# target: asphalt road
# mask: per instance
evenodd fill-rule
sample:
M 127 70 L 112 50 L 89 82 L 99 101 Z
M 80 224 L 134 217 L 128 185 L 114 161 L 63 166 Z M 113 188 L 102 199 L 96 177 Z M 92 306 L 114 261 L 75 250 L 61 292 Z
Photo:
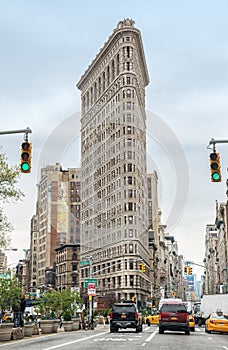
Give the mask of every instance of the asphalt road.
M 10 350 L 14 349 L 21 350 L 27 349 L 30 350 L 53 350 L 57 349 L 70 350 L 114 350 L 134 350 L 145 349 L 168 350 L 228 350 L 228 334 L 209 334 L 205 333 L 204 328 L 199 328 L 197 327 L 195 332 L 191 332 L 190 336 L 185 335 L 183 332 L 166 332 L 163 334 L 158 334 L 158 326 L 144 326 L 143 333 L 137 333 L 133 330 L 122 330 L 117 333 L 110 333 L 108 326 L 99 326 L 93 331 L 87 331 L 83 330 L 72 332 L 63 332 L 55 334 L 45 335 L 14 341 L 2 344 L 0 344 L 0 348 Z

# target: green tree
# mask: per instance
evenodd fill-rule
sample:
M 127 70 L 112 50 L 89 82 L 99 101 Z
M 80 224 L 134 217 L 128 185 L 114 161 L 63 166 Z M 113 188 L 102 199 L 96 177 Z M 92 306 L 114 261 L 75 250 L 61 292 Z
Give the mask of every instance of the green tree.
M 21 284 L 17 279 L 15 276 L 13 279 L 7 278 L 7 273 L 5 277 L 6 278 L 1 278 L 0 281 L 0 309 L 3 311 L 16 307 L 19 307 L 20 305 L 22 294 L 22 288 Z
M 5 154 L 0 153 L 0 203 L 5 203 L 11 200 L 20 200 L 24 195 L 19 188 L 15 188 L 20 176 L 19 166 L 8 166 L 7 159 Z M 8 247 L 10 243 L 10 239 L 9 234 L 13 229 L 13 227 L 5 215 L 2 207 L 0 207 L 0 248 L 4 248 Z

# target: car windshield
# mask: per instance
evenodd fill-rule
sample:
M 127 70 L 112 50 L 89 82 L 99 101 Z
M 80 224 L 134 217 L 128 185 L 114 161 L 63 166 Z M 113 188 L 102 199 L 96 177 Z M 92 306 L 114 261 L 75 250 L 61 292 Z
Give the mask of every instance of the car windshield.
M 176 304 L 163 304 L 163 306 L 162 306 L 160 311 L 163 312 L 171 312 L 184 313 L 182 312 L 186 313 L 187 311 L 186 307 L 184 305 Z
M 122 313 L 126 313 L 133 312 L 133 314 L 136 310 L 135 311 L 135 306 L 133 305 L 115 305 L 113 307 L 113 311 L 115 312 Z

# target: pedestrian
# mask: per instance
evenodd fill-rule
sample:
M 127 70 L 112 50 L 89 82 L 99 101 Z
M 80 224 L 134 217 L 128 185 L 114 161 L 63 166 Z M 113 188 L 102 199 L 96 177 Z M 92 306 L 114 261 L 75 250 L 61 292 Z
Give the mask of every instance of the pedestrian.
M 26 306 L 26 302 L 25 295 L 23 295 L 21 299 L 20 306 L 20 327 L 24 327 L 24 314 Z
M 59 324 L 59 328 L 62 328 L 63 322 L 62 323 L 63 319 L 61 313 L 59 316 L 60 323 Z
M 12 306 L 13 312 L 13 318 L 14 328 L 19 327 L 20 325 L 20 306 L 19 301 L 18 303 L 14 303 L 16 304 Z

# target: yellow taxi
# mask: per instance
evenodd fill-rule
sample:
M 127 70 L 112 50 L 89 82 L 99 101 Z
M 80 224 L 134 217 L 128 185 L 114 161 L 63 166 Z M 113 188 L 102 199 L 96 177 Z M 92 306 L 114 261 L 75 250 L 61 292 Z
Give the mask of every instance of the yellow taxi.
M 6 322 L 7 321 L 11 321 L 12 323 L 13 319 L 13 313 L 11 312 L 5 312 L 3 317 L 3 321 Z
M 216 332 L 228 333 L 228 320 L 226 315 L 225 317 L 222 313 L 212 312 L 209 317 L 205 322 L 205 332 L 210 333 L 213 331 Z
M 159 314 L 154 314 L 152 315 L 148 315 L 145 319 L 145 323 L 149 326 L 153 324 L 158 325 L 159 323 Z
M 195 329 L 195 321 L 193 313 L 189 313 L 189 325 L 190 331 L 193 331 L 194 333 Z

